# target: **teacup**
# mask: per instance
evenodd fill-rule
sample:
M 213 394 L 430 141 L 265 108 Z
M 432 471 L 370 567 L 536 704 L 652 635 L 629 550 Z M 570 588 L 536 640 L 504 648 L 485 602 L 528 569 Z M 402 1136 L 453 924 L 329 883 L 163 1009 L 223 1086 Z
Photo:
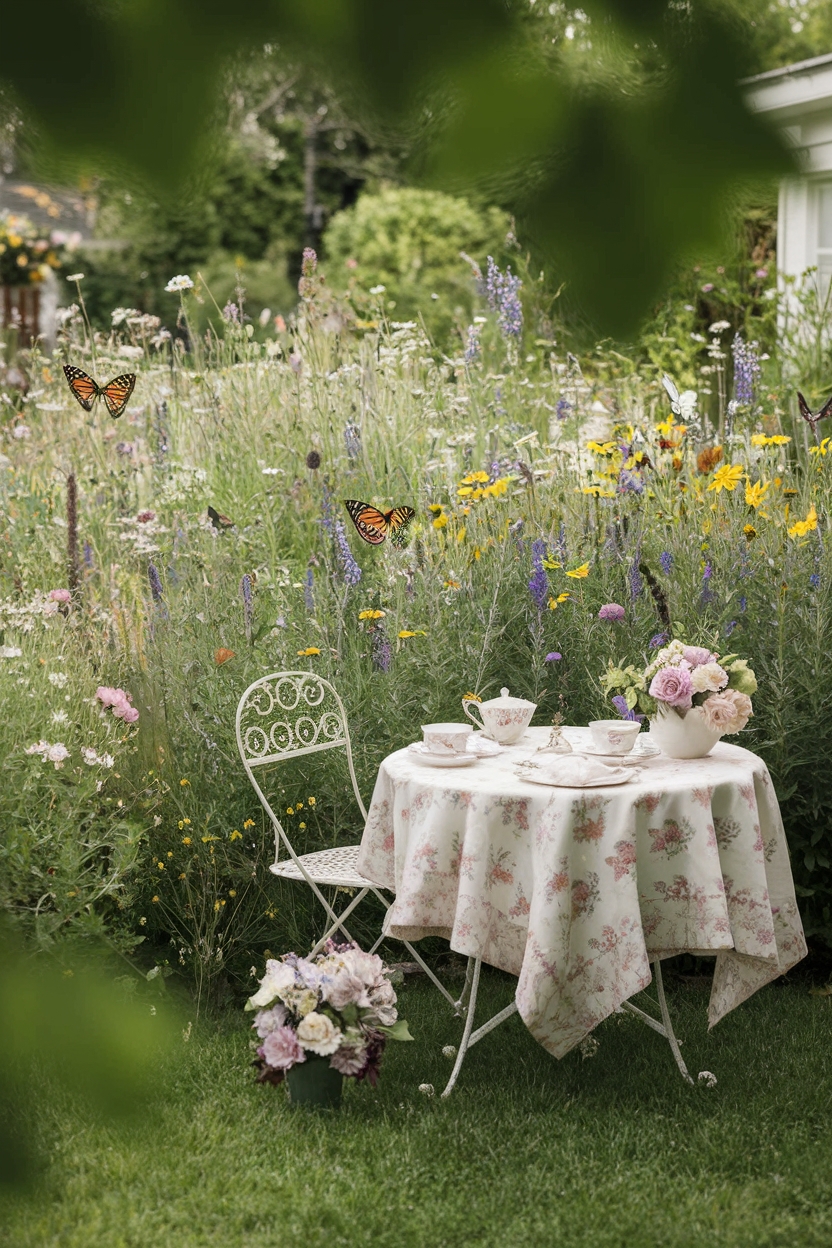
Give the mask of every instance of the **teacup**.
M 641 728 L 640 722 L 634 721 L 610 720 L 598 720 L 589 723 L 590 736 L 593 744 L 597 750 L 610 755 L 625 755 L 632 750 Z
M 458 723 L 439 723 L 422 726 L 423 737 L 425 748 L 433 753 L 442 754 L 459 754 L 465 752 L 468 739 L 472 731 L 470 725 Z

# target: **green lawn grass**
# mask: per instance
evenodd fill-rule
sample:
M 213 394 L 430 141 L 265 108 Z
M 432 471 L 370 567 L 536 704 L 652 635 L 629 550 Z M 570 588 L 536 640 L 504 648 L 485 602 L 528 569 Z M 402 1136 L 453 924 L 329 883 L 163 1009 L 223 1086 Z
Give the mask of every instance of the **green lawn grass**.
M 35 1188 L 0 1207 L 0 1242 L 7 1248 L 319 1248 L 345 1245 L 378 1248 L 549 1245 L 594 1248 L 707 1245 L 802 1248 L 832 1244 L 832 1157 L 830 999 L 809 995 L 807 983 L 780 983 L 763 990 L 707 1034 L 705 986 L 670 982 L 669 1000 L 691 1072 L 707 1069 L 719 1076 L 717 1088 L 689 1087 L 680 1080 L 666 1043 L 630 1015 L 614 1016 L 598 1029 L 599 1051 L 589 1060 L 574 1052 L 560 1063 L 546 1055 L 515 1016 L 471 1051 L 450 1101 L 438 1098 L 451 1066 L 440 1047 L 458 1041 L 461 1026 L 428 983 L 408 981 L 400 1000 L 417 1041 L 388 1047 L 379 1088 L 348 1083 L 340 1112 L 311 1113 L 287 1106 L 283 1090 L 256 1086 L 248 1066 L 246 1019 L 234 1014 L 194 1029 L 177 1062 L 159 1071 L 159 1095 L 139 1124 L 102 1125 L 57 1093 L 39 1111 L 37 1133 L 47 1163 Z M 495 972 L 483 977 L 482 1008 L 499 1009 L 509 998 L 513 981 Z M 426 1081 L 437 1087 L 433 1100 L 417 1090 Z

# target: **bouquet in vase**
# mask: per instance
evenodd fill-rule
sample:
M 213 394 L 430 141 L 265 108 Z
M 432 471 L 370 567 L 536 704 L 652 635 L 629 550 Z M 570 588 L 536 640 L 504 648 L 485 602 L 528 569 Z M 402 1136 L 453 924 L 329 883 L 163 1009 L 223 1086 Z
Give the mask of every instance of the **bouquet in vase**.
M 313 960 L 288 953 L 280 960 L 269 959 L 259 990 L 249 999 L 245 1010 L 256 1011 L 253 1024 L 260 1042 L 256 1042 L 258 1081 L 279 1084 L 291 1068 L 313 1057 L 328 1058 L 330 1066 L 342 1074 L 377 1085 L 381 1057 L 388 1040 L 412 1040 L 405 1020 L 398 1018 L 390 971 L 379 956 L 364 952 L 355 944 L 338 944 L 330 940 L 324 951 Z
M 661 714 L 674 714 L 682 719 L 693 709 L 698 708 L 706 728 L 720 735 L 739 732 L 745 727 L 753 712 L 751 696 L 757 689 L 756 677 L 746 661 L 735 654 L 719 656 L 707 647 L 693 646 L 674 639 L 660 650 L 650 664 L 640 672 L 633 666 L 615 666 L 611 660 L 607 671 L 600 679 L 606 694 L 618 691 L 613 699 L 624 717 L 635 718 L 641 715 L 652 719 Z

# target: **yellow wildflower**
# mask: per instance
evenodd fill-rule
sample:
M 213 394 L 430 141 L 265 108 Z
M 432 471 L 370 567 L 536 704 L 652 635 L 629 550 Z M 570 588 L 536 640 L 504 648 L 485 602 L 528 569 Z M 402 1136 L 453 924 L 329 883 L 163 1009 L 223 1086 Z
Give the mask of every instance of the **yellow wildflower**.
M 463 525 L 459 530 L 457 534 L 456 540 L 458 544 L 465 540 L 466 532 L 466 527 Z
M 444 527 L 448 524 L 448 517 L 444 512 L 440 512 L 434 519 L 432 522 L 433 528 L 440 529 Z
M 229 892 L 229 896 L 233 898 L 234 897 L 236 897 L 237 893 L 235 889 L 230 889 Z
M 756 509 L 762 503 L 769 488 L 769 483 L 764 483 L 760 481 L 752 483 L 747 478 L 745 488 L 745 498 L 746 504 Z
M 208 843 L 216 841 L 220 839 L 220 838 L 213 834 L 209 834 L 202 837 L 201 839 L 203 843 Z
M 188 779 L 182 778 L 179 783 L 181 787 L 187 787 L 191 784 L 190 783 Z
M 484 496 L 499 497 L 506 493 L 508 486 L 508 478 L 499 478 L 492 483 L 484 488 L 482 492 Z
M 567 577 L 575 579 L 584 579 L 589 575 L 590 567 L 589 561 L 574 569 L 566 572 Z
M 818 524 L 818 519 L 814 503 L 808 511 L 806 519 L 797 522 L 788 529 L 788 535 L 794 537 L 796 536 L 801 537 L 805 536 L 810 532 L 817 530 Z
M 297 651 L 297 657 L 307 657 L 320 655 L 321 653 L 320 649 L 316 647 L 307 647 L 306 649 Z
M 305 822 L 301 821 L 299 824 L 299 828 L 302 830 L 306 829 L 306 825 L 307 826 Z
M 744 467 L 738 464 L 730 466 L 726 464 L 719 468 L 715 473 L 713 479 L 707 487 L 708 491 L 714 491 L 718 493 L 724 490 L 733 493 L 744 474 Z
M 558 606 L 570 598 L 572 594 L 565 592 L 555 597 L 550 597 L 548 604 L 550 610 L 556 610 Z
M 475 693 L 471 692 L 466 692 L 463 696 L 462 702 L 467 702 L 467 701 L 480 703 L 483 699 Z
M 314 807 L 316 804 L 316 797 L 307 797 L 307 803 L 310 807 Z
M 397 637 L 400 639 L 405 639 L 414 637 L 427 635 L 425 630 L 409 630 L 405 629 L 398 632 Z
M 586 445 L 588 450 L 596 454 L 607 456 L 613 453 L 618 449 L 617 444 L 613 441 L 609 441 L 602 444 L 594 440 L 590 440 Z
M 752 524 L 748 524 L 744 526 L 743 531 L 747 541 L 751 541 L 757 535 L 757 531 Z
M 377 609 L 366 609 L 359 612 L 358 617 L 359 620 L 374 620 L 384 618 L 387 613 L 383 610 Z
M 751 439 L 752 445 L 760 447 L 784 445 L 790 443 L 792 437 L 781 435 L 774 435 L 768 436 L 764 434 L 754 434 Z
M 230 835 L 230 841 L 233 842 L 238 839 L 242 839 L 242 834 L 235 828 Z
M 809 453 L 813 455 L 826 456 L 829 450 L 830 443 L 832 439 L 828 436 L 821 441 L 819 445 L 815 446 L 809 448 Z
M 192 842 L 191 838 L 188 836 L 186 836 L 182 838 L 182 843 L 187 846 L 189 846 Z
M 167 854 L 167 858 L 169 859 L 173 857 L 173 851 L 168 851 Z
M 186 876 L 185 872 L 183 872 L 179 874 L 178 879 L 182 880 L 186 878 Z
M 160 899 L 158 895 L 153 895 L 152 899 L 151 899 L 153 904 L 158 903 Z
M 157 867 L 158 869 L 163 871 L 165 868 L 165 864 L 163 861 L 159 860 L 158 862 L 157 860 Z
M 458 589 L 460 588 L 460 583 L 452 579 L 448 579 L 443 582 L 443 588 Z
M 286 813 L 288 815 L 294 815 L 295 812 L 294 807 L 291 806 L 287 808 Z
M 243 828 L 246 829 L 255 826 L 254 820 L 247 818 L 243 823 Z
M 461 486 L 471 485 L 479 483 L 487 483 L 489 480 L 489 474 L 481 470 L 469 474 L 464 477 L 461 482 Z

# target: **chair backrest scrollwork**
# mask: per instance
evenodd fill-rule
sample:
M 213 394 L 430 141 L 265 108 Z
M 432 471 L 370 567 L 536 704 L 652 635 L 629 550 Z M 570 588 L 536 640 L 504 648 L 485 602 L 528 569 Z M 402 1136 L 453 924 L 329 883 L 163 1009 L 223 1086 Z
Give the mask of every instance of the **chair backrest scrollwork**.
M 251 782 L 291 855 L 295 854 L 281 825 L 255 777 L 255 769 L 313 753 L 338 748 L 345 749 L 353 790 L 364 819 L 368 816 L 357 785 L 345 709 L 336 691 L 327 680 L 310 671 L 285 671 L 263 676 L 248 687 L 240 698 L 236 716 L 236 739 L 242 761 Z

